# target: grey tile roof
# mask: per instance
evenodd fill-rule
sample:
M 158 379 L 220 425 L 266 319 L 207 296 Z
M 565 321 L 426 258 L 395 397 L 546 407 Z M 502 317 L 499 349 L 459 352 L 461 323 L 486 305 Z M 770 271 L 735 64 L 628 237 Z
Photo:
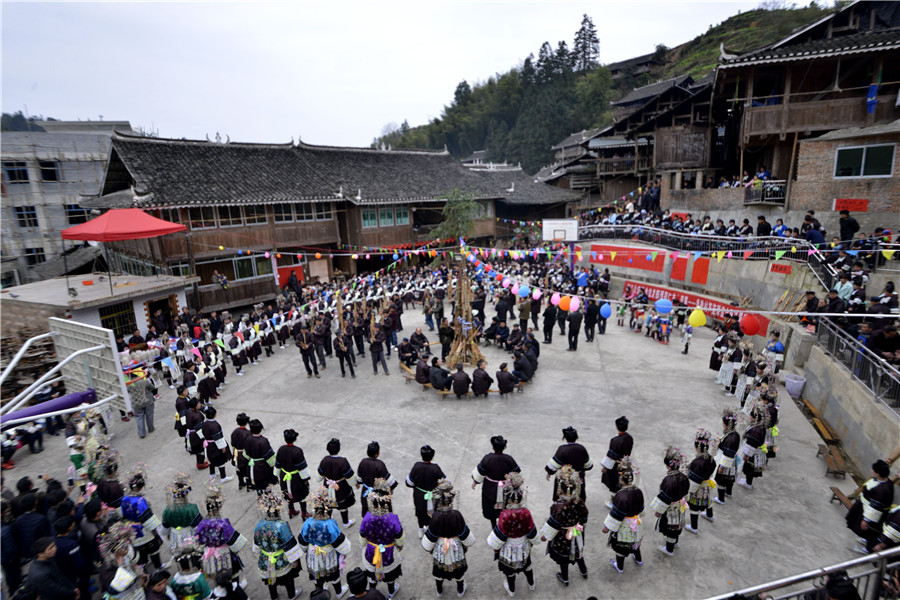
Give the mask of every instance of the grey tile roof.
M 102 256 L 102 247 L 86 245 L 73 251 L 64 258 L 60 256 L 29 268 L 29 280 L 42 280 L 64 276 L 66 272 L 66 266 L 71 271 L 81 267 L 86 264 L 94 261 Z
M 675 86 L 684 87 L 693 84 L 693 79 L 688 75 L 681 75 L 681 76 L 647 85 L 639 88 L 635 88 L 620 99 L 611 103 L 613 106 L 619 106 L 636 103 L 647 100 L 656 96 Z
M 873 52 L 881 52 L 900 49 L 900 28 L 878 30 L 776 47 L 771 47 L 753 51 L 739 56 L 727 58 L 721 61 L 719 68 L 723 69 L 755 64 L 773 63 L 804 60 L 811 60 L 826 57 L 859 54 Z
M 464 163 L 468 163 L 478 161 L 484 162 L 488 160 L 487 157 L 487 150 L 478 150 L 473 152 L 467 157 L 460 161 Z
M 567 137 L 550 148 L 553 150 L 579 145 L 597 135 L 601 130 L 597 128 L 583 131 L 571 134 Z
M 499 200 L 505 204 L 510 205 L 546 205 L 564 203 L 576 201 L 582 198 L 581 193 L 561 188 L 539 181 L 518 168 L 511 168 L 506 170 L 481 171 L 477 172 L 493 185 L 503 190 L 505 197 Z
M 332 147 L 303 144 L 246 144 L 162 139 L 117 135 L 113 138 L 111 156 L 101 197 L 83 200 L 82 206 L 94 208 L 189 206 L 254 203 L 305 202 L 345 199 L 362 204 L 441 199 L 455 187 L 479 198 L 496 198 L 504 194 L 443 151 L 414 151 Z M 134 193 L 128 190 L 133 181 Z

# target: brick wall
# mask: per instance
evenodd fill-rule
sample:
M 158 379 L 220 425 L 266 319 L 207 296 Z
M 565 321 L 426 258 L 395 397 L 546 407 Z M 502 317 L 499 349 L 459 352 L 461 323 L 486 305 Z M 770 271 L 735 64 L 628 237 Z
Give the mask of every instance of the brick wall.
M 797 210 L 812 209 L 830 214 L 834 198 L 860 198 L 868 200 L 868 213 L 851 213 L 860 223 L 864 231 L 870 231 L 876 224 L 896 228 L 900 211 L 900 185 L 897 180 L 900 175 L 900 146 L 894 153 L 893 177 L 869 178 L 851 178 L 837 179 L 833 178 L 836 150 L 843 147 L 900 142 L 900 134 L 890 134 L 833 140 L 809 140 L 801 142 L 798 155 L 798 176 L 792 187 L 791 207 Z

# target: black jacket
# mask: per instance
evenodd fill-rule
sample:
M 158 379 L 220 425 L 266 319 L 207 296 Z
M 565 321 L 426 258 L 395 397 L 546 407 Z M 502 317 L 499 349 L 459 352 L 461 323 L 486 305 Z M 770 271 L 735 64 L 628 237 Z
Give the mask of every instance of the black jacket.
M 51 559 L 46 561 L 38 560 L 32 561 L 28 575 L 28 582 L 36 591 L 41 600 L 74 600 L 76 589 L 75 584 L 62 573 L 55 560 Z

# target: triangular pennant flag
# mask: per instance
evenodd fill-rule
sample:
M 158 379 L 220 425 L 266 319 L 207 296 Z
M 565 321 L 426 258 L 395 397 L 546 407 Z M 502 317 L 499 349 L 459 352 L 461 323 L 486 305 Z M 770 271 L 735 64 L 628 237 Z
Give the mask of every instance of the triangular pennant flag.
M 775 261 L 779 260 L 783 257 L 786 252 L 785 250 L 779 250 L 775 252 Z
M 196 356 L 199 358 L 202 358 L 202 356 L 200 352 L 197 348 L 191 348 L 191 352 Z
M 653 251 L 652 253 L 651 251 L 651 261 L 655 261 L 658 255 L 658 253 L 657 251 Z
M 851 255 L 852 256 L 856 256 L 859 254 L 859 250 L 847 250 L 847 253 Z
M 886 260 L 892 260 L 893 256 L 894 256 L 895 250 L 882 250 L 882 253 Z
M 725 255 L 725 251 L 723 250 L 721 250 L 716 252 L 717 262 L 721 262 L 721 261 Z
M 246 340 L 245 339 L 242 332 L 236 332 L 234 335 L 239 338 L 242 342 Z M 305 304 L 304 306 L 306 306 Z
M 693 257 L 695 261 L 702 256 L 702 251 L 696 251 L 693 253 Z
M 161 359 L 162 364 L 166 366 L 171 369 L 174 369 L 174 364 L 171 357 L 165 357 Z
M 808 251 L 808 256 L 810 256 L 816 253 L 818 251 L 815 249 L 811 249 L 809 250 Z
M 617 252 L 616 251 L 612 251 L 611 254 L 611 260 L 615 260 Z
M 577 251 L 576 254 L 578 262 L 582 260 L 582 253 L 581 251 Z
M 224 349 L 226 348 L 226 347 L 223 340 L 218 338 L 214 340 L 214 343 Z
M 672 254 L 672 259 L 675 260 L 677 260 L 679 257 L 679 253 L 680 252 L 676 251 Z
M 269 319 L 269 320 L 273 327 L 275 326 L 277 321 L 275 321 L 277 320 L 273 317 Z
M 751 250 L 745 250 L 743 254 L 743 259 L 746 260 L 753 254 L 753 251 Z
M 596 261 L 597 257 L 597 253 L 595 251 L 591 251 L 591 255 L 592 261 Z
M 254 324 L 253 326 L 258 335 L 259 332 L 259 324 Z

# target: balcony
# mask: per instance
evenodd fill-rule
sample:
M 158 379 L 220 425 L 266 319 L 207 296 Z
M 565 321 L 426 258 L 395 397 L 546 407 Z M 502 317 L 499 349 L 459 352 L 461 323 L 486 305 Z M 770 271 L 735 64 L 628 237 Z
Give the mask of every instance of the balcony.
M 784 205 L 786 196 L 787 184 L 787 180 L 767 180 L 745 188 L 744 193 L 744 204 L 749 205 L 753 204 Z
M 215 310 L 247 306 L 260 302 L 270 302 L 278 292 L 277 286 L 273 275 L 262 276 L 232 281 L 230 281 L 227 290 L 216 284 L 210 285 L 200 285 L 195 297 L 192 293 L 189 302 L 190 306 L 200 308 L 206 313 Z
M 894 107 L 895 95 L 879 95 L 873 116 L 867 114 L 865 97 L 849 98 L 804 102 L 790 102 L 786 105 L 780 104 L 745 108 L 743 131 L 745 141 L 751 136 L 762 136 L 798 132 L 832 130 L 890 121 L 897 118 L 898 111 Z
M 645 171 L 652 168 L 652 157 L 646 156 L 638 156 L 637 158 L 633 157 L 625 157 L 603 158 L 597 159 L 597 176 L 603 176 L 610 175 L 631 174 L 636 171 Z

